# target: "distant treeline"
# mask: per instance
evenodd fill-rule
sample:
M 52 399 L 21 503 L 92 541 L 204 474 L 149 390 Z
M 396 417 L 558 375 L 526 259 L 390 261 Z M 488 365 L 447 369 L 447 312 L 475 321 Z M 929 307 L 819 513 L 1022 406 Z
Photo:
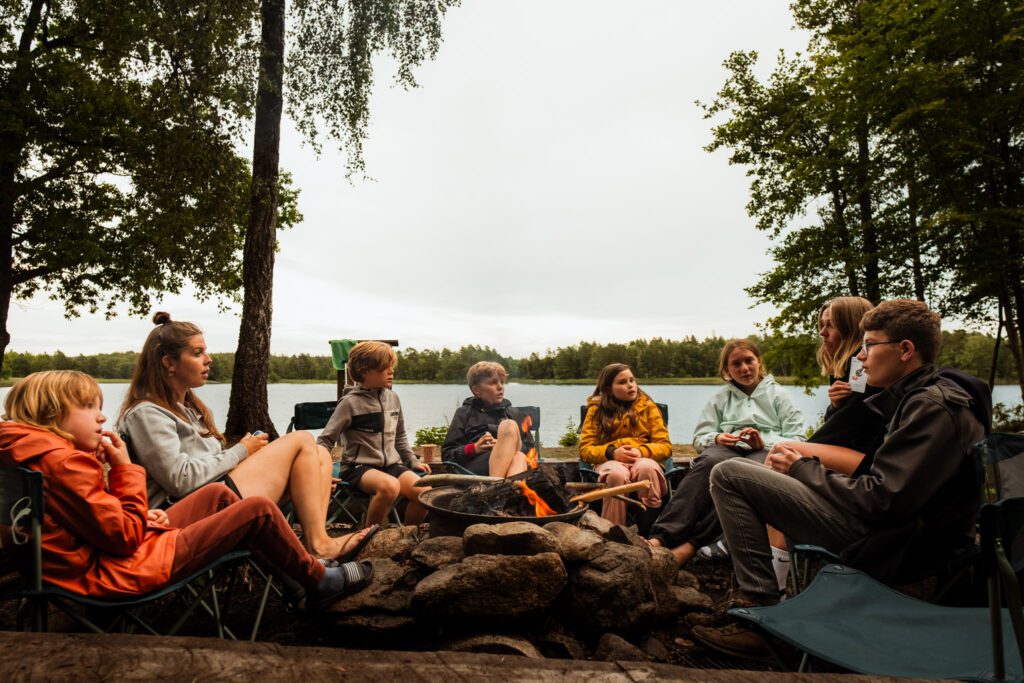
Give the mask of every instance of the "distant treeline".
M 508 370 L 512 379 L 541 380 L 595 379 L 601 368 L 610 363 L 621 362 L 629 364 L 640 378 L 683 378 L 716 376 L 719 353 L 725 341 L 721 336 L 699 340 L 688 337 L 680 340 L 655 339 L 606 344 L 585 342 L 517 359 L 500 355 L 491 348 L 472 345 L 455 350 L 420 350 L 408 348 L 399 351 L 400 360 L 396 375 L 401 380 L 444 383 L 464 381 L 467 368 L 478 360 L 491 360 L 502 363 Z M 69 356 L 59 351 L 52 354 L 35 354 L 10 351 L 5 354 L 3 372 L 5 377 L 22 377 L 34 371 L 54 369 L 75 369 L 103 379 L 129 379 L 135 363 L 136 352 Z M 813 357 L 818 341 L 813 337 L 751 336 L 758 344 L 772 373 L 810 383 L 821 379 Z M 960 331 L 944 332 L 940 363 L 956 366 L 987 381 L 995 342 L 991 335 Z M 273 355 L 270 360 L 269 377 L 271 381 L 328 380 L 336 376 L 329 356 L 297 355 Z M 234 359 L 231 353 L 216 353 L 209 377 L 210 381 L 230 381 Z M 1015 376 L 1011 356 L 1003 347 L 1000 354 L 996 377 L 1009 382 Z

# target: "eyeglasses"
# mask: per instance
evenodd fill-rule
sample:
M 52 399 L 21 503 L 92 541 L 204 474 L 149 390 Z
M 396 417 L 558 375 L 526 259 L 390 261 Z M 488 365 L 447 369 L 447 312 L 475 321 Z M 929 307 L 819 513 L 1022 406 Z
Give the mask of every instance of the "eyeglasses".
M 875 346 L 881 345 L 894 344 L 900 344 L 900 341 L 881 341 L 877 342 L 864 342 L 859 350 L 865 354 L 869 353 L 871 348 Z

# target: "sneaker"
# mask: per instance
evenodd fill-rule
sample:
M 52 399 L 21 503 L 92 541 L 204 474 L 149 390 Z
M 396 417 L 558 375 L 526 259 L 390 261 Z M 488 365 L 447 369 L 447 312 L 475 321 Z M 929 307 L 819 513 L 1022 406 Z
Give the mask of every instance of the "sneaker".
M 723 560 L 729 558 L 729 552 L 723 538 L 711 544 L 701 547 L 696 553 L 696 557 L 706 561 L 715 560 Z
M 691 632 L 693 639 L 710 648 L 732 657 L 772 662 L 776 660 L 763 638 L 753 631 L 736 623 L 732 623 L 725 626 L 716 628 L 701 626 L 695 626 Z
M 684 623 L 692 629 L 696 627 L 719 627 L 727 624 L 732 620 L 727 611 L 735 607 L 749 607 L 758 606 L 759 603 L 751 599 L 744 593 L 737 589 L 729 591 L 714 607 L 711 612 L 691 612 L 683 618 Z

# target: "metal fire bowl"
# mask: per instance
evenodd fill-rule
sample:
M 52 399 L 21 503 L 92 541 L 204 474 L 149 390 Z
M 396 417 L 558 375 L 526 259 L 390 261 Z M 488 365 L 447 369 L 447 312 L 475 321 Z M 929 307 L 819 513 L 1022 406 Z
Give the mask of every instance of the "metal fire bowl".
M 548 523 L 558 521 L 575 524 L 588 508 L 586 503 L 577 503 L 577 507 L 569 512 L 541 517 L 524 517 L 469 514 L 448 509 L 446 501 L 463 490 L 459 487 L 451 486 L 441 486 L 419 494 L 419 500 L 430 512 L 429 536 L 462 536 L 466 528 L 474 524 L 497 524 L 513 522 L 530 522 L 541 526 Z

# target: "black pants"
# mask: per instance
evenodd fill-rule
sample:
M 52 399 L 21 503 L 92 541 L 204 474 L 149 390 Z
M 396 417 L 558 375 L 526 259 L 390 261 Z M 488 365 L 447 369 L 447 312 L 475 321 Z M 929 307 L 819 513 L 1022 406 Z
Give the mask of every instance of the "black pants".
M 763 463 L 767 455 L 767 450 L 763 449 L 744 454 L 725 446 L 714 444 L 706 449 L 692 461 L 690 468 L 657 519 L 651 530 L 650 537 L 659 539 L 663 546 L 673 548 L 688 542 L 698 548 L 713 541 L 723 533 L 710 493 L 710 474 L 713 467 L 719 463 L 732 458 L 741 457 Z

